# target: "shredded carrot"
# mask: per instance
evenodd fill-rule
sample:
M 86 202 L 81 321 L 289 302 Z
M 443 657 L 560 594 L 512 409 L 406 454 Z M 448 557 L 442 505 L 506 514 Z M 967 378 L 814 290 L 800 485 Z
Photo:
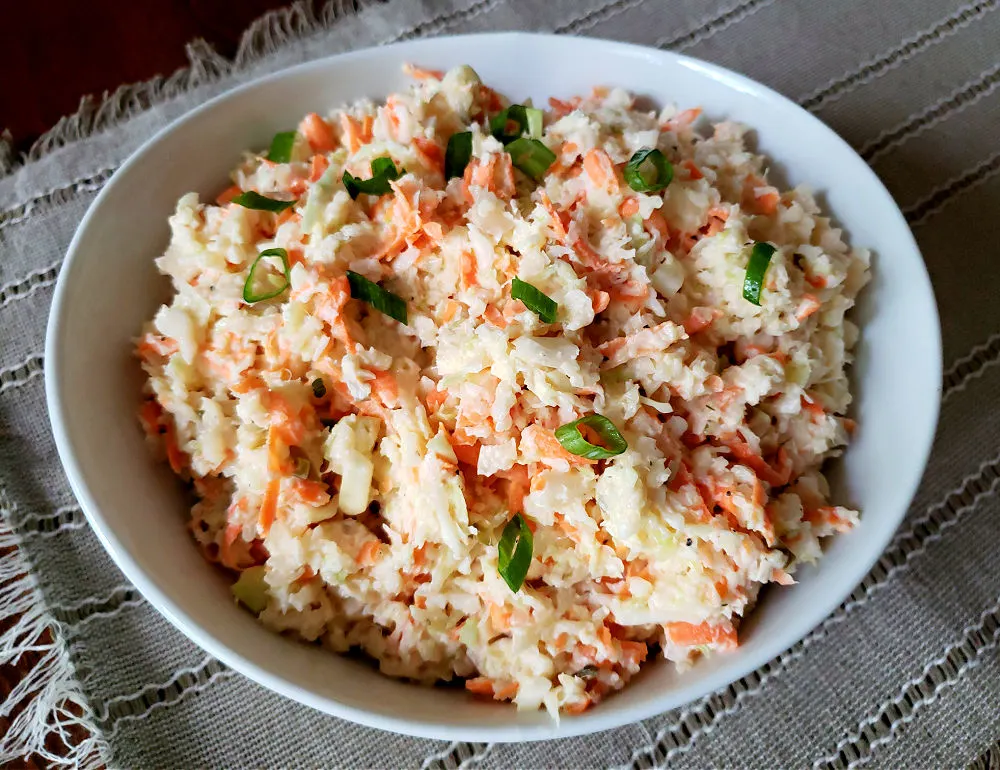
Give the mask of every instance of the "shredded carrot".
M 683 323 L 684 328 L 688 335 L 693 335 L 702 331 L 711 326 L 715 319 L 715 315 L 710 308 L 704 307 L 695 307 L 687 318 Z
M 667 634 L 672 642 L 681 646 L 695 646 L 712 644 L 716 645 L 721 649 L 733 649 L 738 646 L 737 632 L 731 625 L 714 625 L 707 623 L 695 624 L 684 622 L 671 622 L 664 625 Z
M 805 279 L 809 284 L 815 288 L 820 289 L 826 288 L 827 284 L 827 280 L 826 277 L 819 275 L 814 275 L 806 274 Z
M 377 370 L 373 372 L 374 376 L 372 383 L 372 388 L 379 400 L 387 406 L 395 404 L 398 399 L 399 391 L 398 383 L 394 375 L 390 371 Z
M 518 693 L 518 684 L 515 682 L 511 682 L 501 686 L 500 688 L 495 691 L 494 698 L 498 700 L 510 700 Z
M 453 450 L 458 460 L 462 463 L 474 468 L 478 466 L 478 460 L 481 448 L 481 443 L 470 444 L 456 443 L 452 445 Z
M 137 352 L 140 358 L 144 360 L 148 360 L 155 356 L 169 356 L 179 350 L 179 343 L 173 338 L 159 336 L 150 332 L 144 335 L 141 339 L 137 347 Z
M 162 407 L 155 399 L 151 399 L 144 402 L 140 408 L 139 412 L 140 420 L 147 435 L 153 436 L 160 434 L 160 421 L 162 414 Z
M 596 148 L 590 150 L 585 154 L 583 163 L 586 173 L 595 184 L 613 193 L 620 188 L 615 173 L 615 169 L 608 155 L 604 150 Z
M 635 216 L 639 213 L 639 204 L 636 197 L 628 197 L 623 200 L 618 209 L 618 212 L 622 219 L 626 219 Z
M 269 410 L 271 414 L 271 424 L 276 429 L 275 436 L 287 444 L 292 446 L 301 444 L 306 435 L 306 425 L 302 419 L 300 410 L 296 410 L 286 398 L 275 391 L 270 391 L 268 399 Z
M 318 154 L 312 155 L 309 180 L 314 183 L 320 179 L 329 166 L 329 160 L 325 155 Z
M 490 603 L 489 610 L 490 623 L 497 632 L 505 632 L 511 629 L 511 625 L 512 609 L 494 603 Z
M 168 462 L 172 470 L 176 474 L 180 474 L 183 470 L 187 463 L 187 456 L 179 447 L 176 436 L 176 431 L 173 423 L 168 422 L 165 427 L 164 438 L 165 445 Z
M 465 688 L 469 691 L 477 695 L 493 697 L 494 693 L 493 681 L 485 677 L 476 677 L 465 680 Z
M 608 292 L 601 290 L 592 290 L 587 294 L 590 296 L 595 314 L 602 312 L 610 305 L 610 295 Z
M 802 300 L 796 312 L 796 318 L 800 321 L 804 320 L 821 308 L 821 302 L 814 294 L 803 294 Z
M 567 236 L 567 223 L 561 214 L 557 211 L 546 193 L 542 190 L 540 197 L 542 204 L 549 216 L 551 221 L 551 227 L 559 240 L 564 240 Z
M 425 400 L 428 410 L 433 413 L 439 410 L 446 400 L 448 396 L 447 392 L 435 388 L 428 392 Z
M 669 241 L 671 235 L 669 226 L 663 214 L 658 210 L 654 210 L 644 223 L 644 229 L 651 234 L 659 234 L 662 243 Z
M 695 122 L 702 112 L 702 108 L 697 107 L 683 110 L 665 122 L 661 127 L 662 130 L 666 130 L 675 131 L 677 128 L 689 126 Z
M 496 189 L 496 193 L 498 197 L 504 200 L 508 200 L 512 198 L 516 192 L 516 185 L 513 170 L 512 156 L 508 153 L 502 153 L 500 164 L 501 176 L 501 183 Z
M 444 154 L 440 146 L 431 140 L 419 136 L 413 138 L 413 142 L 418 154 L 429 169 L 443 172 L 444 164 Z
M 230 203 L 237 195 L 241 194 L 242 190 L 239 186 L 234 184 L 219 194 L 216 199 L 216 203 L 221 206 Z
M 729 447 L 740 462 L 751 468 L 759 478 L 773 486 L 783 486 L 789 482 L 792 470 L 783 447 L 779 449 L 778 455 L 780 470 L 771 466 L 761 456 L 757 454 L 740 438 L 728 437 L 722 441 Z
M 593 705 L 593 701 L 588 698 L 586 700 L 570 704 L 565 704 L 563 707 L 563 712 L 572 715 L 578 715 L 583 713 L 589 709 Z
M 508 470 L 500 472 L 497 475 L 507 479 L 507 499 L 508 507 L 511 513 L 523 512 L 524 508 L 523 502 L 530 489 L 530 482 L 527 467 L 518 463 Z
M 681 166 L 687 170 L 689 175 L 689 179 L 694 180 L 702 179 L 704 175 L 695 163 L 689 159 L 682 161 Z
M 620 643 L 622 650 L 623 657 L 629 665 L 636 666 L 642 663 L 648 657 L 648 645 L 643 642 L 628 640 L 622 640 Z
M 285 460 L 285 454 L 287 447 L 282 440 L 281 435 L 280 428 L 272 422 L 268 432 L 267 443 L 267 454 L 268 470 L 273 473 L 280 473 L 284 471 L 286 465 Z
M 308 479 L 298 478 L 293 478 L 289 483 L 289 495 L 307 505 L 315 507 L 319 507 L 329 503 L 331 498 L 326 484 L 322 482 Z
M 536 424 L 532 424 L 526 427 L 522 433 L 522 443 L 526 437 L 535 443 L 540 456 L 567 461 L 571 465 L 593 465 L 597 461 L 571 454 L 560 444 L 554 433 Z
M 276 518 L 278 498 L 280 489 L 280 478 L 273 478 L 268 482 L 259 512 L 259 525 L 264 535 L 268 534 L 272 525 Z
M 826 417 L 826 412 L 822 405 L 817 402 L 810 397 L 803 395 L 800 399 L 800 401 L 802 408 L 810 412 L 814 420 L 820 420 Z
M 337 145 L 335 136 L 330 125 L 316 113 L 309 113 L 300 124 L 299 130 L 306 138 L 311 148 L 314 153 L 322 153 L 329 152 L 335 149 Z
M 557 117 L 562 117 L 576 109 L 580 103 L 580 97 L 574 97 L 568 101 L 561 100 L 551 96 L 548 101 L 551 108 Z
M 777 190 L 771 189 L 761 194 L 754 194 L 758 205 L 757 207 L 758 213 L 769 215 L 774 214 L 777 210 L 780 200 L 780 196 Z
M 350 153 L 356 153 L 362 146 L 360 126 L 356 120 L 345 112 L 340 114 L 340 121 L 344 139 Z
M 425 80 L 429 79 L 442 80 L 444 76 L 444 72 L 439 70 L 427 69 L 408 63 L 403 65 L 403 72 L 413 78 L 419 80 Z
M 475 254 L 470 250 L 465 250 L 461 256 L 461 272 L 462 288 L 468 288 L 473 287 L 478 285 L 477 274 L 477 266 Z
M 375 563 L 379 558 L 381 551 L 381 542 L 376 539 L 366 541 L 362 546 L 357 557 L 357 562 L 363 566 L 369 566 Z

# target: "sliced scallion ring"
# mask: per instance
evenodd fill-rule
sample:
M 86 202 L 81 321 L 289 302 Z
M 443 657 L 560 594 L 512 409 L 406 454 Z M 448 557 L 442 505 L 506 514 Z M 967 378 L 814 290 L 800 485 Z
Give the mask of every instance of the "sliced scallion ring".
M 462 177 L 472 155 L 472 143 L 473 137 L 471 132 L 460 132 L 450 136 L 445 153 L 445 174 L 446 180 L 455 177 Z
M 506 148 L 511 157 L 514 166 L 536 181 L 540 181 L 544 174 L 556 159 L 556 155 L 539 140 L 522 137 L 511 142 Z
M 543 119 L 544 115 L 541 109 L 526 107 L 525 111 L 527 127 L 527 133 L 530 138 L 540 139 L 543 133 Z
M 244 301 L 251 304 L 276 297 L 285 291 L 290 286 L 290 269 L 287 257 L 287 251 L 283 248 L 272 248 L 261 251 L 251 267 L 244 285 L 243 294 Z M 275 258 L 280 260 L 281 273 L 274 270 L 263 272 L 268 264 L 272 263 Z
M 752 249 L 748 263 L 743 286 L 743 298 L 755 305 L 760 306 L 760 298 L 763 285 L 764 277 L 772 257 L 776 250 L 775 247 L 765 242 L 755 242 Z
M 300 457 L 296 459 L 294 474 L 297 478 L 308 478 L 311 468 L 311 464 L 308 459 Z
M 257 614 L 264 610 L 268 601 L 268 587 L 265 581 L 265 567 L 261 565 L 251 567 L 242 571 L 236 582 L 232 585 L 231 589 L 235 598 L 253 612 Z
M 514 104 L 495 115 L 490 122 L 490 131 L 495 138 L 505 145 L 521 137 L 528 128 L 528 119 L 527 108 L 522 105 Z
M 289 131 L 287 132 L 279 132 L 273 137 L 267 157 L 268 160 L 277 163 L 286 163 L 290 162 L 293 148 L 296 137 L 296 131 Z
M 628 447 L 627 442 L 609 419 L 599 414 L 592 414 L 556 428 L 555 435 L 562 447 L 572 454 L 592 460 L 607 459 L 623 453 Z M 585 426 L 599 436 L 604 446 L 592 444 L 584 436 L 580 430 L 580 426 Z
M 295 205 L 296 200 L 281 200 L 267 197 L 251 190 L 241 193 L 233 198 L 232 202 L 248 209 L 266 211 L 274 213 L 279 213 Z
M 634 190 L 638 192 L 655 192 L 663 189 L 673 180 L 673 166 L 658 149 L 645 148 L 634 153 L 626 165 L 623 174 L 626 182 Z
M 374 308 L 406 325 L 408 319 L 405 301 L 397 295 L 388 291 L 361 275 L 349 270 L 347 274 L 352 298 L 362 300 Z
M 518 512 L 507 524 L 504 529 L 498 545 L 498 572 L 513 592 L 517 592 L 523 584 L 531 564 L 533 549 L 533 536 L 523 516 Z
M 356 199 L 360 193 L 379 195 L 385 194 L 391 191 L 390 182 L 399 178 L 405 173 L 405 169 L 397 169 L 391 158 L 382 157 L 372 160 L 370 166 L 372 174 L 370 179 L 358 179 L 345 170 L 342 177 L 344 185 L 352 199 Z
M 521 300 L 527 308 L 536 314 L 546 323 L 555 323 L 557 318 L 558 303 L 553 300 L 534 286 L 515 277 L 512 282 L 511 294 L 512 298 Z

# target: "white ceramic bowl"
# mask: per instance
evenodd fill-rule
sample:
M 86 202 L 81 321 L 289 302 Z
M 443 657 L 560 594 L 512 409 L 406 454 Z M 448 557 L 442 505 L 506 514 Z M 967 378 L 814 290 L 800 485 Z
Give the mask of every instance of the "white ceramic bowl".
M 564 737 L 607 729 L 659 713 L 727 685 L 787 649 L 815 626 L 847 596 L 877 559 L 903 517 L 924 469 L 936 423 L 941 372 L 938 318 L 928 277 L 913 237 L 891 197 L 863 161 L 831 130 L 785 98 L 739 75 L 691 58 L 629 45 L 569 37 L 499 34 L 423 40 L 362 51 L 305 64 L 239 88 L 204 105 L 151 139 L 111 179 L 87 213 L 72 242 L 58 281 L 48 329 L 45 367 L 48 404 L 58 448 L 70 482 L 92 526 L 119 567 L 151 603 L 194 642 L 231 667 L 271 689 L 333 715 L 380 728 L 434 738 L 503 741 Z M 516 101 L 586 93 L 595 84 L 620 85 L 655 101 L 703 106 L 709 118 L 731 117 L 756 127 L 759 149 L 771 157 L 780 181 L 812 185 L 855 243 L 874 249 L 873 278 L 854 317 L 863 327 L 854 374 L 860 430 L 835 475 L 838 495 L 862 509 L 862 523 L 853 533 L 835 538 L 817 568 L 800 571 L 796 587 L 768 590 L 741 633 L 742 646 L 734 653 L 703 661 L 681 676 L 661 662 L 649 667 L 623 691 L 588 712 L 555 723 L 544 713 L 519 713 L 509 706 L 476 702 L 457 690 L 422 688 L 383 677 L 367 665 L 272 634 L 233 603 L 228 586 L 202 558 L 184 527 L 187 512 L 170 470 L 151 461 L 135 418 L 142 376 L 132 356 L 132 338 L 168 295 L 168 285 L 152 264 L 168 242 L 167 218 L 180 194 L 194 190 L 211 199 L 221 189 L 244 148 L 265 146 L 274 132 L 295 124 L 301 115 L 366 96 L 377 99 L 408 84 L 400 66 L 407 61 L 441 69 L 469 62 L 486 82 Z

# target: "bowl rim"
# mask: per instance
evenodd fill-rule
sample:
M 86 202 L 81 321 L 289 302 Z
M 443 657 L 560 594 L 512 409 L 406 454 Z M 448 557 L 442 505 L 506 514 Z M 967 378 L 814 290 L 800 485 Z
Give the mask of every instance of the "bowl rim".
M 141 163 L 166 134 L 264 84 L 309 72 L 371 56 L 373 52 L 473 40 L 513 44 L 526 39 L 595 46 L 634 56 L 654 57 L 677 64 L 737 90 L 749 93 L 763 105 L 774 103 L 793 108 L 813 129 L 827 134 L 832 143 L 861 162 L 865 176 L 858 186 L 882 190 L 907 238 L 898 248 L 916 257 L 921 269 L 921 288 L 929 295 L 936 335 L 930 342 L 934 359 L 929 362 L 939 384 L 942 371 L 942 345 L 939 315 L 926 265 L 905 217 L 879 178 L 847 142 L 821 120 L 780 93 L 730 69 L 689 56 L 641 45 L 594 37 L 573 37 L 543 33 L 505 31 L 424 38 L 340 53 L 284 68 L 227 90 L 162 127 L 128 157 L 88 207 L 69 244 L 55 288 L 46 330 L 44 362 L 45 396 L 56 448 L 73 492 L 98 539 L 124 575 L 161 615 L 196 645 L 231 668 L 276 693 L 330 715 L 366 726 L 418 737 L 445 740 L 510 742 L 565 738 L 621 727 L 697 700 L 737 681 L 798 643 L 848 597 L 881 556 L 909 509 L 903 505 L 879 550 L 867 559 L 856 559 L 844 569 L 842 588 L 831 592 L 788 625 L 789 631 L 777 642 L 765 645 L 736 664 L 708 674 L 693 685 L 683 686 L 626 707 L 593 710 L 555 722 L 493 727 L 445 724 L 416 717 L 404 719 L 345 704 L 303 688 L 238 653 L 195 622 L 151 580 L 104 519 L 79 466 L 66 425 L 57 343 L 61 334 L 71 266 L 78 257 L 79 243 L 119 176 Z M 940 384 L 930 413 L 927 417 L 918 459 L 906 481 L 906 499 L 911 502 L 927 467 L 940 411 Z

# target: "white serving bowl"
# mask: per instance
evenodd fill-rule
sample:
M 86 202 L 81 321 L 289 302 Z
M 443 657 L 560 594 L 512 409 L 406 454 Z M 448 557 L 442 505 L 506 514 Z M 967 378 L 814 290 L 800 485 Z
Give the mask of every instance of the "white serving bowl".
M 873 565 L 904 516 L 925 467 L 937 419 L 941 370 L 940 333 L 932 290 L 919 251 L 901 213 L 872 171 L 831 129 L 777 93 L 722 68 L 666 52 L 599 40 L 509 33 L 422 40 L 341 55 L 292 68 L 219 96 L 159 133 L 118 170 L 90 208 L 73 239 L 59 278 L 48 327 L 45 367 L 48 404 L 57 446 L 71 484 L 95 532 L 124 573 L 165 617 L 210 654 L 264 686 L 324 712 L 370 726 L 426 737 L 483 741 L 521 741 L 591 733 L 648 717 L 724 687 L 793 645 L 842 602 Z M 555 722 L 544 712 L 519 712 L 507 705 L 478 702 L 456 690 L 424 688 L 386 678 L 366 664 L 272 634 L 233 602 L 228 585 L 200 555 L 184 525 L 187 513 L 180 488 L 167 467 L 152 461 L 135 418 L 143 376 L 132 354 L 132 339 L 169 294 L 169 285 L 153 265 L 168 243 L 167 219 L 180 195 L 192 190 L 211 200 L 227 183 L 227 175 L 245 148 L 265 147 L 274 133 L 295 125 L 302 115 L 366 96 L 376 100 L 409 84 L 400 67 L 405 61 L 443 70 L 467 62 L 492 86 L 515 101 L 587 93 L 594 84 L 623 86 L 658 103 L 703 106 L 709 119 L 732 118 L 755 127 L 759 150 L 771 157 L 780 182 L 811 185 L 854 243 L 872 248 L 874 277 L 853 317 L 863 326 L 853 377 L 860 430 L 834 474 L 836 496 L 861 508 L 862 522 L 854 532 L 833 538 L 817 568 L 800 570 L 795 587 L 768 589 L 742 630 L 739 650 L 700 662 L 682 675 L 661 661 L 650 666 L 626 688 L 587 713 Z

